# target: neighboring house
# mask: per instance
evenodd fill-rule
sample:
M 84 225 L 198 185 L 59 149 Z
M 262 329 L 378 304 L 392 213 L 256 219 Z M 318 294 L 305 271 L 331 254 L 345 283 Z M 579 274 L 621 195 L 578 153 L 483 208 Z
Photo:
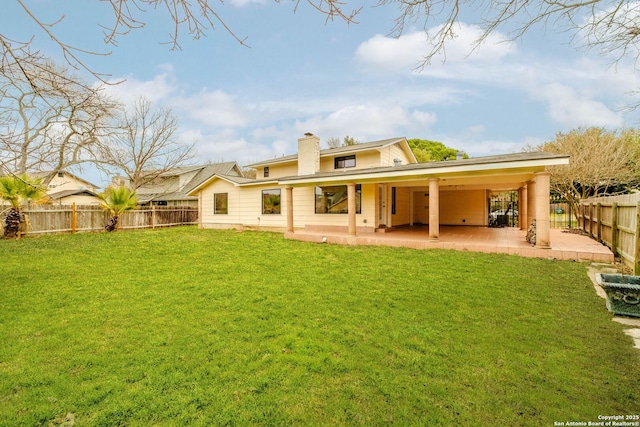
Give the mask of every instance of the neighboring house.
M 307 133 L 298 142 L 298 154 L 273 159 L 249 165 L 258 172 L 255 179 L 215 174 L 192 189 L 188 194 L 200 198 L 199 224 L 203 228 L 261 228 L 292 232 L 296 230 L 344 232 L 353 235 L 410 226 L 429 225 L 429 240 L 438 240 L 440 225 L 489 226 L 490 194 L 497 191 L 518 191 L 520 224 L 525 228 L 535 219 L 537 223 L 537 247 L 549 247 L 549 202 L 550 186 L 547 166 L 568 164 L 569 156 L 544 153 L 525 153 L 424 163 L 418 163 L 405 138 L 396 138 L 330 149 L 320 150 L 320 138 Z
M 236 162 L 226 162 L 213 164 L 197 166 L 190 166 L 174 168 L 161 174 L 151 183 L 141 186 L 135 190 L 141 205 L 178 206 L 198 206 L 198 197 L 188 194 L 194 188 L 211 177 L 217 174 L 242 178 L 243 174 Z M 114 179 L 114 183 L 121 185 L 128 184 L 120 177 Z
M 70 205 L 74 203 L 79 205 L 98 204 L 99 200 L 97 193 L 98 187 L 86 180 L 66 171 L 50 171 L 46 172 L 38 172 L 30 173 L 29 176 L 36 178 L 43 178 L 43 185 L 45 185 L 48 202 L 61 205 Z

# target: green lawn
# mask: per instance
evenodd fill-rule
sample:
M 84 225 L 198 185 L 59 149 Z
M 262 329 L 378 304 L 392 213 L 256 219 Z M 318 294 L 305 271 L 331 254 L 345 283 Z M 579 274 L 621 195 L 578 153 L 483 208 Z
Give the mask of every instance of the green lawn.
M 206 230 L 188 227 L 163 230 L 54 236 L 0 242 L 0 425 L 59 425 L 72 413 L 76 426 L 221 425 L 423 425 L 514 425 L 551 426 L 556 421 L 597 421 L 599 416 L 640 412 L 640 354 L 594 292 L 584 264 L 479 253 L 373 247 L 348 247 L 285 241 L 281 234 Z

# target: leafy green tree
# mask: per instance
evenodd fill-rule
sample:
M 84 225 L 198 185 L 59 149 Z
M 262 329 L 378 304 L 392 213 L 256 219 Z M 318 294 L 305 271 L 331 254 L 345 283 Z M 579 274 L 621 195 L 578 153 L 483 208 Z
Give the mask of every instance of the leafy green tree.
M 119 216 L 126 211 L 131 210 L 138 206 L 138 199 L 134 191 L 131 190 L 126 187 L 110 187 L 105 191 L 97 196 L 101 199 L 100 206 L 111 214 L 111 217 L 104 229 L 110 232 L 117 230 L 118 220 Z
M 409 139 L 408 142 L 418 161 L 423 162 L 450 160 L 456 159 L 459 152 L 457 149 L 448 147 L 440 142 L 428 140 L 416 139 Z M 462 158 L 468 158 L 468 154 L 464 154 Z
M 15 238 L 19 237 L 20 229 L 25 220 L 22 211 L 23 206 L 28 203 L 40 200 L 45 194 L 45 190 L 42 184 L 42 179 L 32 179 L 25 175 L 18 176 L 14 175 L 0 177 L 0 199 L 7 201 L 10 205 L 7 215 L 5 219 L 4 234 L 4 238 Z

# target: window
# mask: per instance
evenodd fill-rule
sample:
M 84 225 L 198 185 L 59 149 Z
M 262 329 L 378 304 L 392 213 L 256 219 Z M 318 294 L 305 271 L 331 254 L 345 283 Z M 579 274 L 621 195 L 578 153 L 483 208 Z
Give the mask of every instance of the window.
M 265 177 L 265 178 L 269 177 L 269 167 L 264 167 L 263 172 L 263 177 Z
M 262 214 L 281 214 L 281 189 L 274 189 L 272 190 L 262 190 Z
M 336 157 L 334 160 L 334 168 L 337 169 L 347 168 L 356 166 L 356 160 L 355 155 L 352 155 L 348 156 Z
M 214 193 L 214 214 L 218 215 L 219 214 L 228 214 L 228 193 Z
M 341 185 L 337 186 L 315 187 L 315 213 L 331 213 L 344 214 L 348 213 L 348 204 L 347 185 Z M 356 184 L 356 213 L 361 213 L 361 184 Z

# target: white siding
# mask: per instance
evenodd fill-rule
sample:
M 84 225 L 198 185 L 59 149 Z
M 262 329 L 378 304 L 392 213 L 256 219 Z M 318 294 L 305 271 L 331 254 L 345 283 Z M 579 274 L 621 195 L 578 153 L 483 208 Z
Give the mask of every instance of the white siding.
M 297 176 L 298 172 L 297 165 L 296 163 L 289 163 L 291 164 L 275 165 L 269 166 L 269 176 L 266 178 L 264 176 L 264 167 L 257 168 L 257 179 L 273 179 L 284 177 L 293 176 Z
M 346 229 L 348 226 L 348 214 L 315 214 L 315 187 L 304 187 L 302 188 L 295 188 L 293 192 L 294 206 L 294 227 L 298 228 L 310 226 L 315 227 L 342 227 Z M 377 184 L 362 184 L 361 214 L 356 214 L 356 225 L 359 230 L 368 229 L 372 232 L 375 226 L 376 212 L 376 200 L 375 196 L 377 189 Z
M 485 190 L 465 190 L 457 191 L 440 191 L 440 223 L 443 225 L 487 225 L 487 214 L 486 203 Z
M 392 220 L 391 225 L 394 226 L 406 225 L 410 224 L 411 218 L 411 192 L 410 188 L 404 187 L 396 187 L 396 214 L 392 214 Z
M 403 166 L 404 165 L 412 163 L 412 158 L 411 160 L 404 150 L 397 144 L 394 144 L 385 148 L 381 151 L 380 166 L 394 166 L 394 160 L 397 159 L 401 160 Z

